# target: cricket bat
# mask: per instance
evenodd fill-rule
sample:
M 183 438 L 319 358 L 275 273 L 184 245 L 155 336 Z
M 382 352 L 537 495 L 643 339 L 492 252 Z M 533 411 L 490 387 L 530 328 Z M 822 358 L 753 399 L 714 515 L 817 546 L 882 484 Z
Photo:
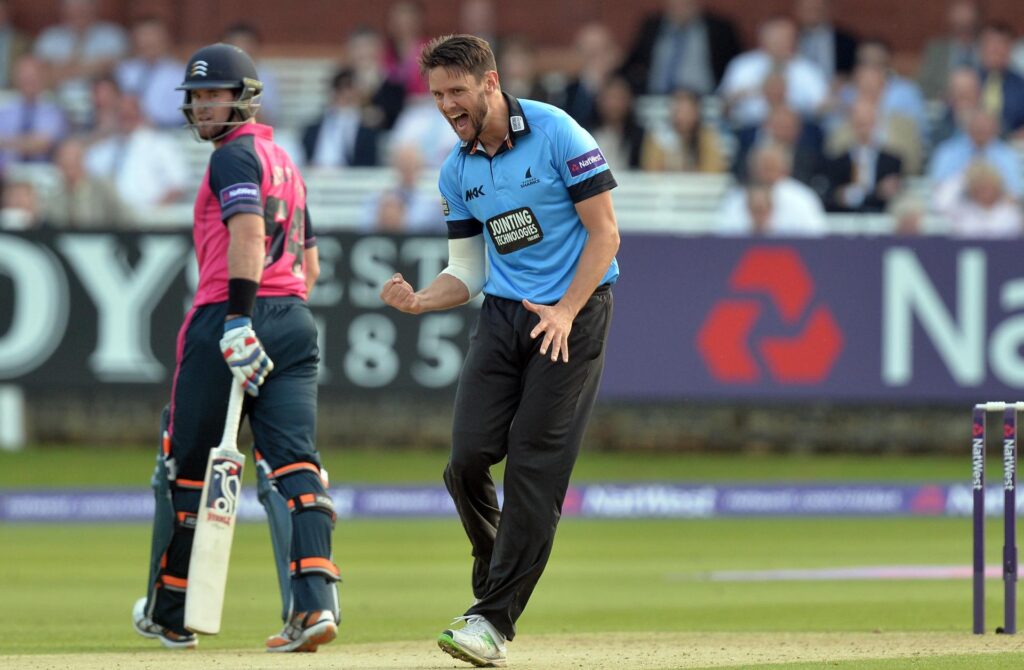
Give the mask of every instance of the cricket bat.
M 184 620 L 185 628 L 199 634 L 216 634 L 220 631 L 229 560 L 240 497 L 242 471 L 246 457 L 237 449 L 237 437 L 244 395 L 242 386 L 232 380 L 223 436 L 219 445 L 210 451 L 196 522 L 187 583 Z

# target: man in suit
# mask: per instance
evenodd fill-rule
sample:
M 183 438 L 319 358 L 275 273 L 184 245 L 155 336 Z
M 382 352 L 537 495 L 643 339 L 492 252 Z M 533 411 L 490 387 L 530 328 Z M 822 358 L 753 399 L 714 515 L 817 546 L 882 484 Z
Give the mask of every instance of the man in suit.
M 403 86 L 389 79 L 385 64 L 383 39 L 378 31 L 368 27 L 358 27 L 350 34 L 345 46 L 346 62 L 353 70 L 355 84 L 367 102 L 364 107 L 363 116 L 366 125 L 379 126 L 386 131 L 392 129 L 405 104 L 405 90 Z
M 977 39 L 980 22 L 980 11 L 976 0 L 950 0 L 947 9 L 947 21 L 948 29 L 946 35 L 934 38 L 927 42 L 918 75 L 918 82 L 925 96 L 929 99 L 937 99 L 943 94 L 951 71 L 961 67 L 977 67 L 978 63 Z
M 668 94 L 680 88 L 692 90 L 703 95 L 714 91 L 720 82 L 729 61 L 741 51 L 734 23 L 705 11 L 700 0 L 665 0 L 663 12 L 649 16 L 643 21 L 623 66 L 624 72 L 637 94 Z
M 839 212 L 882 212 L 900 190 L 901 159 L 879 146 L 876 132 L 878 112 L 875 103 L 862 99 L 855 102 L 850 112 L 850 122 L 854 135 L 854 143 L 849 150 L 827 160 L 825 170 L 828 181 L 828 190 L 825 203 L 828 211 Z
M 586 129 L 592 129 L 599 121 L 597 114 L 597 99 L 600 92 L 615 73 L 621 62 L 621 50 L 617 44 L 611 31 L 604 23 L 593 21 L 583 24 L 577 31 L 574 42 L 580 68 L 553 102 L 565 111 Z
M 855 63 L 857 40 L 852 34 L 834 25 L 831 16 L 831 0 L 796 0 L 795 13 L 799 27 L 798 50 L 806 58 L 817 63 L 821 68 L 828 79 L 832 80 L 837 74 L 845 77 L 851 73 Z
M 820 172 L 820 158 L 822 154 L 824 140 L 822 131 L 813 120 L 803 118 L 788 106 L 782 104 L 774 107 L 765 121 L 761 125 L 745 127 L 737 133 L 738 145 L 733 170 L 738 180 L 745 181 L 747 177 L 746 170 L 750 153 L 755 147 L 768 142 L 775 142 L 789 151 L 792 168 L 791 176 L 796 180 L 811 186 L 820 192 L 815 183 L 815 178 Z
M 367 166 L 378 166 L 380 130 L 378 126 L 368 124 L 365 118 L 364 100 L 356 84 L 354 71 L 350 68 L 342 68 L 332 78 L 332 102 L 320 118 L 303 131 L 302 143 L 307 164 L 319 167 Z
M 983 107 L 1001 121 L 1001 135 L 1015 134 L 1024 128 L 1024 78 L 1012 71 L 1010 67 L 1014 36 L 1013 30 L 1007 24 L 996 22 L 990 22 L 982 29 L 980 41 L 981 74 L 982 80 L 981 99 Z

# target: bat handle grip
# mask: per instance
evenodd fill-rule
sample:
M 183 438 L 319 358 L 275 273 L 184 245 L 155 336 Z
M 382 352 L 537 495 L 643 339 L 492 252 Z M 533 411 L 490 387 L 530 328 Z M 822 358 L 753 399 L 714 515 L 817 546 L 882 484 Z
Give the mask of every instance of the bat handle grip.
M 237 450 L 237 435 L 241 418 L 241 414 L 244 397 L 244 391 L 241 385 L 232 380 L 230 387 L 229 401 L 226 415 L 223 435 L 220 447 L 230 447 Z

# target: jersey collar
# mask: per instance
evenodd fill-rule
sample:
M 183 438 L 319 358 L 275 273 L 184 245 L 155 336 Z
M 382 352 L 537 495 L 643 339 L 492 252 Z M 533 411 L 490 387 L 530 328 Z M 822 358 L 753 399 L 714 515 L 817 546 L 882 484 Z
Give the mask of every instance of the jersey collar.
M 517 139 L 530 133 L 530 127 L 518 99 L 502 91 L 509 111 L 509 133 L 505 139 L 505 143 L 497 150 L 496 155 L 513 148 Z M 461 152 L 471 155 L 484 150 L 479 140 L 471 147 L 468 141 L 463 141 L 460 148 Z M 482 152 L 485 157 L 487 152 Z
M 256 123 L 246 123 L 239 126 L 226 136 L 223 141 L 223 145 L 245 135 L 253 135 L 271 141 L 273 140 L 273 128 L 268 125 Z

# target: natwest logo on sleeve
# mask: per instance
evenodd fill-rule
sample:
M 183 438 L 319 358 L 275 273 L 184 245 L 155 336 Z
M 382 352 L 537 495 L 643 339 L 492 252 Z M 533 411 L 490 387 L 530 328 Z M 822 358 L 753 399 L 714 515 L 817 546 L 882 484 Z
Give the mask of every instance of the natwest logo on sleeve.
M 813 305 L 814 283 L 798 253 L 791 247 L 754 247 L 745 253 L 730 276 L 729 287 L 738 297 L 719 301 L 707 316 L 697 336 L 698 350 L 711 375 L 721 383 L 752 384 L 762 380 L 762 362 L 776 382 L 792 385 L 820 383 L 828 376 L 843 347 L 843 335 L 830 309 L 824 304 Z M 766 295 L 785 326 L 799 327 L 798 333 L 790 336 L 763 336 L 751 343 L 751 334 L 762 313 L 762 303 L 757 294 Z
M 594 149 L 567 161 L 566 164 L 572 176 L 577 177 L 587 172 L 606 164 L 606 160 L 599 148 Z
M 233 204 L 240 202 L 260 202 L 260 186 L 254 183 L 241 183 L 226 187 L 220 191 L 220 197 L 221 207 L 225 208 Z

